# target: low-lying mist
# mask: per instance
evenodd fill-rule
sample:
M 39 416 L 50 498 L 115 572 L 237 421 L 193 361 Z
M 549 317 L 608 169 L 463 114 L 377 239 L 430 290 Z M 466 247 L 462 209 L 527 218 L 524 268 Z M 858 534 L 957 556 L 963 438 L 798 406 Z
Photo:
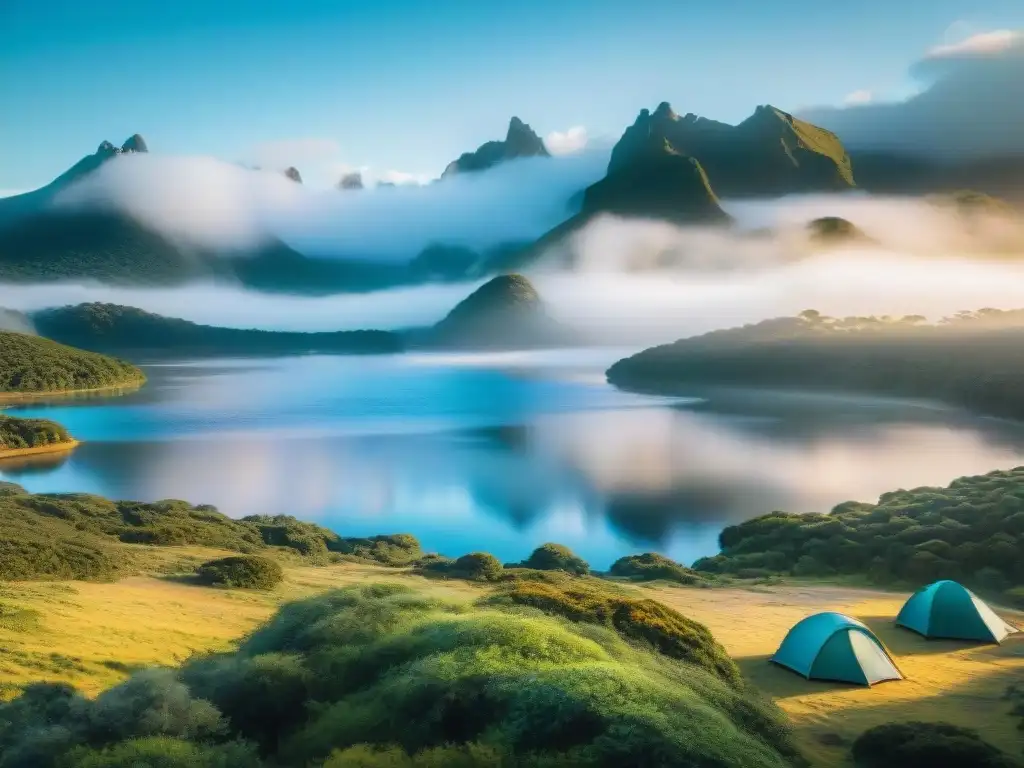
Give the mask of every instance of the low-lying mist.
M 573 271 L 539 271 L 531 277 L 554 317 L 586 332 L 593 343 L 641 346 L 814 308 L 831 315 L 872 314 L 920 314 L 933 318 L 982 307 L 1009 309 L 1024 307 L 1024 263 L 968 260 L 954 257 L 933 259 L 867 250 L 845 250 L 784 264 L 713 272 L 681 267 L 636 272 L 588 267 Z M 85 301 L 115 302 L 208 324 L 290 330 L 330 330 L 419 326 L 438 321 L 479 283 L 418 286 L 366 294 L 349 294 L 314 298 L 256 293 L 233 287 L 204 285 L 180 289 L 138 289 L 91 285 L 0 286 L 0 306 L 25 311 Z
M 526 270 L 556 318 L 582 330 L 596 343 L 641 346 L 813 308 L 828 314 L 920 314 L 932 318 L 981 307 L 1024 308 L 1024 250 L 1006 234 L 1014 224 L 985 212 L 967 216 L 931 200 L 845 194 L 789 197 L 771 201 L 723 202 L 737 222 L 731 229 L 681 227 L 661 222 L 598 217 L 563 245 L 574 253 L 569 269 L 543 257 Z M 252 171 L 205 158 L 171 158 L 147 155 L 118 157 L 59 196 L 59 205 L 111 204 L 174 236 L 221 247 L 242 246 L 274 233 L 310 253 L 389 259 L 410 258 L 429 242 L 461 243 L 480 248 L 514 240 L 530 240 L 569 216 L 575 193 L 602 174 L 608 153 L 597 151 L 567 157 L 514 161 L 483 173 L 459 176 L 429 185 L 348 191 L 308 189 L 275 173 Z M 199 285 L 185 289 L 138 289 L 93 285 L 0 286 L 0 306 L 24 311 L 86 301 L 114 302 L 208 324 L 290 330 L 327 330 L 421 326 L 437 321 L 480 284 L 425 284 L 365 294 L 311 298 L 250 292 L 231 286 Z M 823 215 L 847 218 L 865 234 L 866 240 L 825 246 L 810 239 L 805 224 Z
M 139 154 L 118 156 L 56 196 L 55 205 L 70 207 L 105 206 L 123 211 L 157 231 L 192 244 L 226 249 L 251 247 L 273 235 L 307 255 L 409 260 L 431 243 L 457 244 L 483 250 L 508 242 L 532 241 L 571 215 L 572 195 L 602 176 L 610 153 L 599 149 L 560 157 L 523 159 L 505 163 L 486 172 L 464 174 L 426 185 L 411 184 L 358 190 L 314 189 L 292 181 L 279 172 L 251 170 L 206 157 L 180 157 Z

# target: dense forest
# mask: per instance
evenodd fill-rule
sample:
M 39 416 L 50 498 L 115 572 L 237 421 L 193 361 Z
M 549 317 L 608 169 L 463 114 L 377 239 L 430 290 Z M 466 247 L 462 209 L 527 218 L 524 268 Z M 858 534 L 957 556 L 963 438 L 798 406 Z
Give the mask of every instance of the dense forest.
M 0 453 L 6 450 L 14 450 L 40 447 L 44 446 L 70 442 L 73 438 L 63 426 L 53 421 L 44 419 L 26 419 L 13 417 L 0 413 Z
M 381 583 L 347 588 L 284 606 L 273 620 L 246 639 L 236 651 L 193 658 L 177 669 L 146 669 L 90 700 L 64 684 L 34 683 L 20 697 L 0 705 L 0 768 L 27 768 L 161 766 L 165 768 L 256 768 L 260 766 L 346 768 L 439 768 L 595 766 L 794 768 L 803 765 L 782 712 L 741 681 L 735 666 L 705 627 L 654 601 L 629 599 L 565 574 L 557 584 L 516 584 L 468 605 L 418 593 L 408 586 Z
M 887 492 L 876 503 L 844 502 L 827 514 L 802 514 L 775 512 L 724 529 L 720 535 L 721 554 L 696 561 L 693 567 L 699 571 L 754 577 L 777 573 L 805 576 L 861 574 L 878 583 L 917 587 L 939 579 L 954 579 L 989 592 L 1009 590 L 1009 598 L 1024 597 L 1021 588 L 1024 584 L 1024 467 L 960 479 L 943 488 L 927 487 Z
M 228 328 L 202 325 L 181 319 L 166 317 L 131 307 L 106 303 L 88 303 L 36 312 L 31 319 L 42 335 L 57 341 L 98 352 L 155 358 L 165 356 L 299 354 L 316 353 L 383 353 L 402 351 L 402 336 L 394 332 L 370 330 L 309 333 Z
M 233 520 L 210 506 L 193 506 L 183 501 L 168 500 L 151 503 L 115 501 L 88 494 L 30 494 L 18 485 L 0 482 L 0 580 L 43 579 L 112 579 L 132 571 L 131 549 L 122 544 L 199 545 L 253 554 L 274 547 L 284 548 L 315 565 L 346 557 L 392 565 L 408 565 L 423 555 L 416 538 L 405 534 L 359 538 L 344 538 L 328 529 L 287 516 L 253 516 Z
M 810 309 L 796 317 L 772 319 L 739 328 L 720 330 L 649 349 L 614 364 L 607 372 L 608 381 L 619 387 L 640 391 L 677 394 L 692 391 L 694 387 L 719 385 L 827 390 L 938 400 L 989 415 L 1024 419 L 1024 310 L 1003 311 L 986 309 L 945 318 L 937 324 L 927 324 L 922 316 L 830 318 Z
M 145 377 L 141 370 L 121 360 L 81 350 L 39 337 L 10 331 L 0 331 L 0 393 L 22 393 L 26 394 L 136 386 L 144 383 Z

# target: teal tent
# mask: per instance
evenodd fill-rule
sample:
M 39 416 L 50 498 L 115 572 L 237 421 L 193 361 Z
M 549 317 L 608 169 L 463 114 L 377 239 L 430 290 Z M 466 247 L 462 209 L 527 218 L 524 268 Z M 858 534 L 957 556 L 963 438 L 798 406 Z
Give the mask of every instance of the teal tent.
M 868 685 L 886 680 L 898 680 L 903 678 L 881 641 L 860 621 L 838 613 L 826 612 L 810 616 L 802 620 L 791 629 L 771 660 L 808 678 L 846 682 Z
M 1000 643 L 1008 634 L 1018 631 L 999 617 L 989 606 L 960 584 L 950 580 L 942 580 L 931 584 L 918 591 L 907 600 L 897 617 L 896 624 L 916 632 L 927 638 L 958 639 Z

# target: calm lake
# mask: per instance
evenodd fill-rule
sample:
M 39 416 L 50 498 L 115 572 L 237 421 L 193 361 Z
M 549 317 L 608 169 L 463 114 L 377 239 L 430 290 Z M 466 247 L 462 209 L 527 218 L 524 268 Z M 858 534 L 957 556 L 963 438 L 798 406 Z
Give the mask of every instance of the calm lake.
M 38 492 L 78 491 L 139 500 L 174 498 L 215 505 L 227 514 L 286 513 L 333 528 L 344 535 L 410 532 L 428 549 L 450 555 L 486 549 L 505 561 L 523 559 L 538 543 L 563 542 L 602 570 L 622 554 L 656 549 L 686 563 L 717 550 L 717 534 L 725 526 L 771 510 L 824 511 L 847 498 L 874 501 L 884 490 L 945 483 L 956 477 L 1024 464 L 1024 427 L 925 404 L 797 394 L 716 391 L 691 399 L 640 396 L 615 391 L 604 382 L 603 372 L 624 350 L 492 354 L 319 357 L 187 363 L 146 367 L 151 382 L 139 392 L 117 397 L 68 400 L 12 409 L 15 415 L 48 417 L 63 423 L 84 443 L 69 457 L 0 464 L 0 476 Z

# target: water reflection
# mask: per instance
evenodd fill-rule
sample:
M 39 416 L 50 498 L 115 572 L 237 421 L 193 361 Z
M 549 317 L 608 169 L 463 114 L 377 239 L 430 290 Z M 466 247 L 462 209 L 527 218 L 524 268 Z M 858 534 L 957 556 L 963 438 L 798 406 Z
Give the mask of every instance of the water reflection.
M 686 562 L 714 551 L 721 527 L 771 510 L 818 511 L 850 498 L 870 500 L 893 488 L 946 483 L 954 477 L 1024 464 L 1024 434 L 1021 427 L 921 404 L 772 393 L 704 392 L 704 402 L 681 402 L 619 393 L 602 384 L 600 373 L 609 360 L 566 356 L 556 360 L 461 359 L 313 358 L 149 370 L 152 384 L 139 393 L 88 407 L 50 404 L 24 410 L 65 422 L 84 443 L 60 464 L 42 468 L 0 466 L 0 475 L 38 491 L 88 491 L 121 498 L 152 499 L 172 497 L 216 505 L 229 514 L 286 513 L 317 521 L 350 535 L 410 531 L 428 547 L 452 555 L 483 548 L 506 560 L 518 560 L 547 539 L 567 543 L 600 568 L 627 552 L 656 548 Z

